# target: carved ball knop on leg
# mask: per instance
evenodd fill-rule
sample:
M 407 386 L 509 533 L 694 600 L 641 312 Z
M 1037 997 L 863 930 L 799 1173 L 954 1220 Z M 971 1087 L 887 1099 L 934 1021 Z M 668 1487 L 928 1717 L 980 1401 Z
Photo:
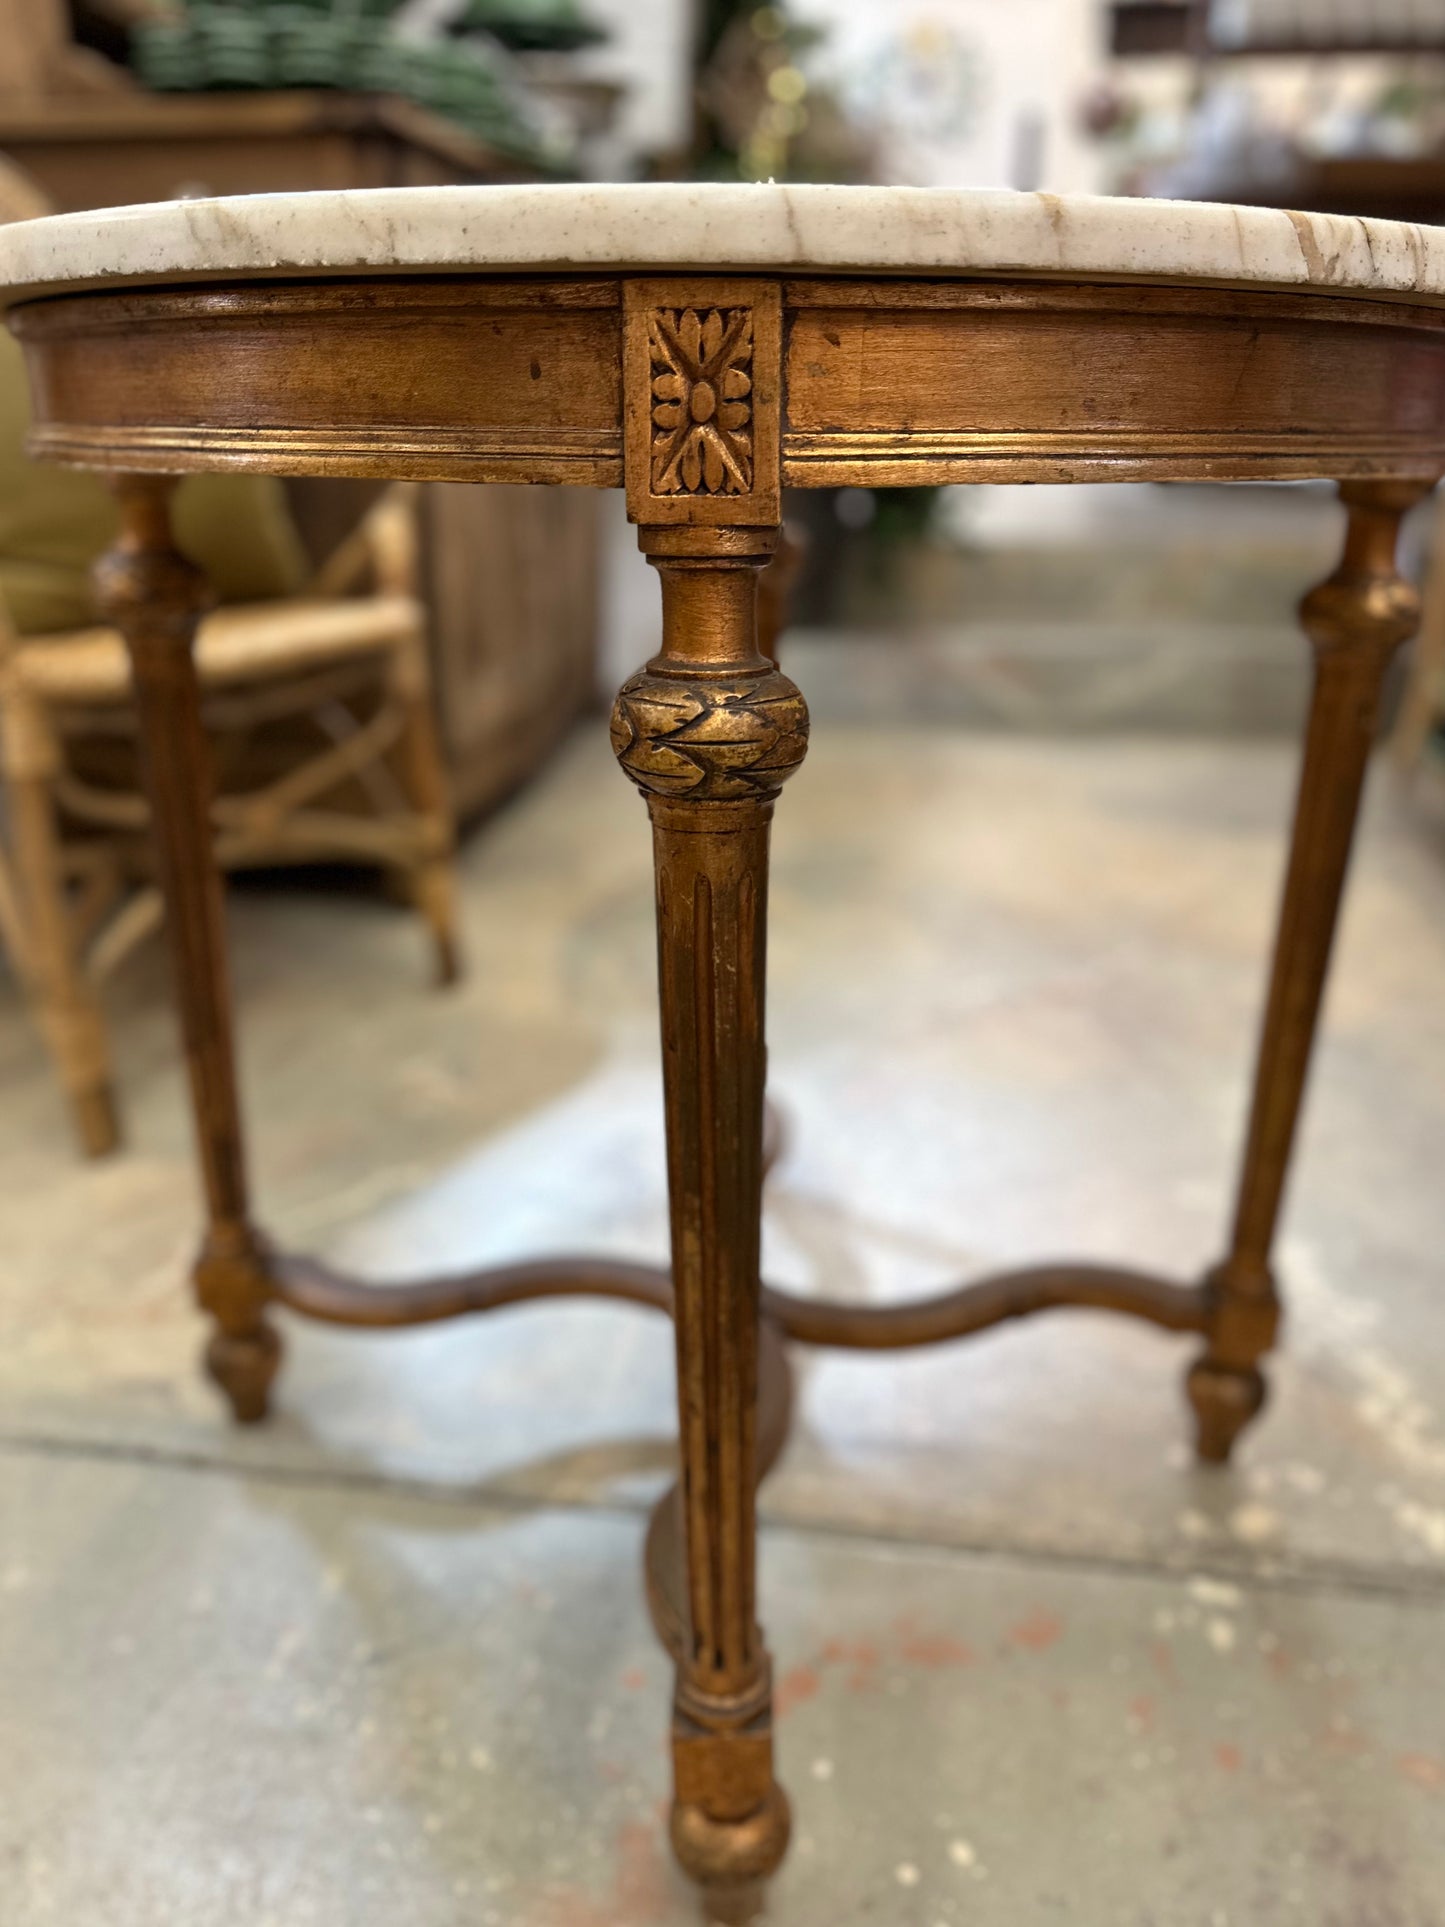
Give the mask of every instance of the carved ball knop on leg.
M 628 777 L 647 794 L 700 803 L 770 798 L 801 764 L 807 749 L 808 713 L 802 694 L 785 674 L 770 666 L 756 673 L 669 672 L 651 664 L 624 683 L 612 711 L 611 734 L 614 752 Z

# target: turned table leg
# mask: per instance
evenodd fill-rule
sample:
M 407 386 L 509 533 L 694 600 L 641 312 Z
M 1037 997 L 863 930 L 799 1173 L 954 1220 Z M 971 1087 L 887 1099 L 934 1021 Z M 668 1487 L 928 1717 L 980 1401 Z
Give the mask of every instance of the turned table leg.
M 757 648 L 756 573 L 773 549 L 774 530 L 642 529 L 641 543 L 662 576 L 664 635 L 662 652 L 622 688 L 613 716 L 613 741 L 623 768 L 644 793 L 653 823 L 676 1331 L 688 1623 L 677 1678 L 672 1730 L 675 1789 L 671 1835 L 682 1866 L 718 1899 L 737 1896 L 778 1866 L 789 1838 L 788 1805 L 772 1774 L 770 1664 L 755 1615 L 755 1530 L 764 1052 L 764 988 L 769 825 L 777 789 L 804 757 L 807 721 L 803 698 Z
M 106 615 L 124 635 L 131 659 L 155 854 L 163 894 L 207 1209 L 207 1231 L 193 1272 L 198 1301 L 216 1324 L 205 1353 L 207 1367 L 241 1422 L 261 1420 L 280 1357 L 280 1340 L 265 1314 L 268 1286 L 255 1234 L 249 1222 L 242 1130 L 233 1050 L 221 887 L 212 844 L 210 771 L 193 651 L 196 628 L 208 600 L 202 575 L 174 548 L 168 508 L 174 478 L 126 476 L 114 484 L 123 522 L 118 540 L 97 566 L 97 590 Z
M 1232 1236 L 1227 1254 L 1208 1280 L 1211 1299 L 1206 1348 L 1188 1373 L 1188 1391 L 1197 1419 L 1198 1454 L 1210 1463 L 1226 1461 L 1238 1436 L 1264 1405 L 1266 1386 L 1258 1364 L 1274 1343 L 1281 1313 L 1271 1255 L 1311 1055 L 1368 759 L 1374 742 L 1381 685 L 1394 651 L 1415 631 L 1419 599 L 1395 566 L 1400 518 L 1428 490 L 1428 484 L 1360 482 L 1341 486 L 1349 518 L 1343 559 L 1333 575 L 1303 599 L 1300 618 L 1315 655 L 1316 671 L 1293 833 Z

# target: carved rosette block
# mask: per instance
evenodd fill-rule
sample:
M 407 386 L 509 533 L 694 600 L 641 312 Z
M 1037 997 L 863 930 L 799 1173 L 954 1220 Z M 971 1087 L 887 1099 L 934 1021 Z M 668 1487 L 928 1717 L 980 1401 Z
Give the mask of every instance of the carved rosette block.
M 751 377 L 753 322 L 750 309 L 699 311 L 693 308 L 678 311 L 656 310 L 650 316 L 652 418 L 655 430 L 652 443 L 651 484 L 654 494 L 749 493 L 752 486 Z
M 710 802 L 771 798 L 800 765 L 807 748 L 808 716 L 803 696 L 786 676 L 776 669 L 759 674 L 677 676 L 648 668 L 631 677 L 618 694 L 612 717 L 612 745 L 622 767 L 638 788 L 651 795 Z
M 780 519 L 781 296 L 778 284 L 717 277 L 629 280 L 624 291 L 624 464 L 630 516 L 639 524 L 772 528 Z

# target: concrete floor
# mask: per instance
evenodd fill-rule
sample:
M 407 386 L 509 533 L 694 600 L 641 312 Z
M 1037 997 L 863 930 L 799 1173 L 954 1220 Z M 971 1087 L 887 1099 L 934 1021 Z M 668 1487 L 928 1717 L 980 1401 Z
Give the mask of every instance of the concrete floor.
M 1149 1927 L 1431 1927 L 1445 1920 L 1445 998 L 1445 831 L 1403 805 L 1377 777 L 1282 1254 L 1292 1316 L 1270 1410 L 1228 1475 L 1191 1467 L 1178 1384 L 1188 1347 L 1149 1330 L 1076 1313 L 918 1357 L 803 1357 L 795 1439 L 764 1494 L 763 1601 L 779 1677 L 781 1772 L 795 1799 L 796 1841 L 769 1914 L 790 1927 L 1010 1927 L 1052 1919 Z M 666 1669 L 646 1630 L 637 1575 L 643 1515 L 670 1466 L 670 1340 L 661 1322 L 621 1308 L 536 1309 L 385 1339 L 296 1327 L 273 1425 L 235 1434 L 192 1369 L 200 1331 L 179 1283 L 196 1213 L 160 963 L 144 957 L 111 998 L 131 1149 L 103 1167 L 73 1161 L 45 1065 L 10 996 L 0 1003 L 0 1199 L 0 1919 L 6 1927 L 684 1927 L 699 1915 L 662 1850 Z M 767 1271 L 792 1286 L 868 1298 L 919 1290 L 1022 1255 L 1123 1255 L 1192 1275 L 1220 1245 L 1293 762 L 1274 744 L 1017 741 L 829 726 L 780 807 L 775 852 L 771 1076 L 795 1129 L 768 1194 Z M 568 1245 L 660 1256 L 664 1232 L 645 819 L 593 727 L 464 857 L 470 976 L 455 994 L 430 996 L 412 921 L 369 899 L 245 887 L 231 919 L 259 1192 L 271 1227 L 378 1275 Z

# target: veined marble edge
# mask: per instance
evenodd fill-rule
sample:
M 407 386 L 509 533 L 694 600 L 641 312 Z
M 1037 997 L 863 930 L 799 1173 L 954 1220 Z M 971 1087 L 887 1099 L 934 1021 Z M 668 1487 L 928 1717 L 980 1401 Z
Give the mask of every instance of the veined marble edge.
M 1019 277 L 1309 292 L 1433 305 L 1445 301 L 1445 229 L 1221 204 L 1015 194 L 1003 191 L 662 184 L 650 187 L 546 186 L 326 191 L 163 203 L 50 217 L 1 230 L 0 289 L 0 307 L 59 293 L 247 278 L 378 276 L 394 273 L 655 273 L 746 272 L 807 275 Z M 497 235 L 491 247 L 471 241 L 470 226 L 480 222 Z

